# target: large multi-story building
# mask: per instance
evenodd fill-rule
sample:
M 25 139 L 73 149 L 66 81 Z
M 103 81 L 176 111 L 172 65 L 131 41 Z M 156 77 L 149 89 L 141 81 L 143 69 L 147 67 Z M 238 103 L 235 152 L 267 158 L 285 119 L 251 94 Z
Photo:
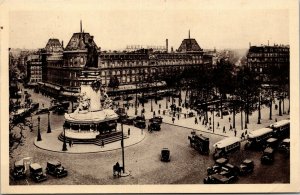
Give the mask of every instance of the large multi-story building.
M 279 68 L 283 70 L 289 71 L 290 59 L 290 53 L 289 46 L 279 45 L 269 46 L 268 44 L 267 46 L 263 45 L 265 46 L 250 46 L 247 56 L 247 64 L 250 69 L 255 72 L 260 76 L 260 80 L 263 82 L 268 82 L 268 77 L 275 68 Z
M 121 52 L 115 51 L 102 51 L 93 40 L 92 44 L 98 48 L 98 69 L 100 72 L 102 85 L 111 86 L 111 81 L 118 79 L 119 86 L 133 85 L 137 83 L 145 83 L 164 80 L 164 78 L 180 72 L 187 68 L 196 67 L 201 71 L 212 66 L 212 56 L 204 53 L 196 40 L 189 37 L 183 40 L 181 45 L 177 51 L 167 52 L 168 42 L 166 41 L 167 45 L 165 51 L 156 51 L 152 49 L 141 49 L 133 51 L 125 51 Z M 87 57 L 87 51 L 85 44 L 90 38 L 94 38 L 89 34 L 82 31 L 78 33 L 74 33 L 65 49 L 58 39 L 49 39 L 42 55 L 43 67 L 43 80 L 40 84 L 47 91 L 57 95 L 71 96 L 78 95 L 80 87 L 80 83 L 78 79 L 81 72 L 86 63 Z

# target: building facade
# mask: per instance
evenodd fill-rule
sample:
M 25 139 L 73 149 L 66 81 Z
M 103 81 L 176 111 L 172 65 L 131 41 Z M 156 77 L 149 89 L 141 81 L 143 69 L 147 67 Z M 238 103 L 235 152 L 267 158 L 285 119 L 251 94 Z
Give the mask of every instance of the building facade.
M 250 69 L 259 75 L 262 82 L 268 82 L 268 75 L 270 75 L 274 69 L 279 68 L 279 69 L 289 71 L 290 59 L 290 51 L 289 46 L 280 45 L 268 46 L 270 45 L 266 46 L 250 46 L 247 56 L 247 64 Z
M 112 86 L 111 81 L 118 79 L 119 86 L 133 85 L 143 83 L 163 81 L 165 77 L 177 74 L 187 68 L 196 67 L 201 71 L 212 66 L 212 56 L 204 53 L 195 39 L 188 38 L 183 40 L 181 45 L 176 52 L 156 51 L 150 48 L 146 49 L 140 49 L 133 51 L 113 52 L 102 51 L 93 40 L 93 45 L 98 48 L 98 69 L 100 73 L 102 84 L 106 86 Z M 43 67 L 43 81 L 40 85 L 45 86 L 49 86 L 51 92 L 56 95 L 71 96 L 78 95 L 80 90 L 80 83 L 78 79 L 82 70 L 86 64 L 87 56 L 87 50 L 85 46 L 89 39 L 94 38 L 88 33 L 81 32 L 74 33 L 65 49 L 58 39 L 49 39 L 42 55 Z

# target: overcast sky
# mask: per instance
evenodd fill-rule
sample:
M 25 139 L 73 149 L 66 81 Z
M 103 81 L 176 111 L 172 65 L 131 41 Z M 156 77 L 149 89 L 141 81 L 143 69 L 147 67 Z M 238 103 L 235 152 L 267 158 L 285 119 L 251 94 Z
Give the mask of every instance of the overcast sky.
M 12 48 L 41 48 L 45 46 L 49 38 L 57 38 L 66 45 L 69 41 L 73 33 L 80 31 L 80 20 L 82 20 L 84 31 L 94 35 L 95 43 L 104 50 L 124 49 L 128 45 L 151 45 L 164 46 L 166 37 L 169 39 L 169 45 L 177 49 L 183 39 L 188 37 L 189 28 L 191 32 L 191 38 L 195 38 L 200 46 L 205 49 L 215 48 L 219 49 L 228 48 L 248 48 L 250 42 L 254 45 L 267 44 L 269 39 L 270 44 L 289 44 L 289 12 L 285 9 L 255 9 L 250 7 L 232 8 L 224 6 L 226 9 L 203 6 L 211 1 L 207 1 L 204 5 L 201 1 L 192 1 L 193 5 L 189 4 L 189 0 L 185 3 L 181 0 L 169 1 L 165 0 L 163 1 L 157 0 L 148 2 L 140 0 L 134 1 L 127 0 L 125 3 L 106 1 L 90 1 L 95 4 L 78 3 L 79 7 L 74 8 L 75 3 L 71 5 L 68 1 L 52 2 L 48 1 L 48 4 L 34 4 L 38 7 L 42 9 L 22 9 L 14 10 L 9 12 L 9 46 Z M 135 6 L 128 6 L 129 2 Z M 80 10 L 80 5 L 85 8 Z M 51 10 L 46 8 L 51 6 Z M 53 7 L 54 3 L 58 4 Z

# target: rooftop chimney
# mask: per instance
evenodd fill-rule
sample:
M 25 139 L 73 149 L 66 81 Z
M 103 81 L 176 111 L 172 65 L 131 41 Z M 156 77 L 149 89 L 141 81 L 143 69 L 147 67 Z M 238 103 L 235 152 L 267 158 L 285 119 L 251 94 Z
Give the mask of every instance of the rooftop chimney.
M 82 20 L 80 20 L 80 31 L 82 34 Z
M 188 37 L 190 40 L 190 29 L 189 31 Z
M 173 54 L 173 47 L 171 47 L 171 51 Z
M 168 39 L 166 39 L 166 51 L 168 54 Z

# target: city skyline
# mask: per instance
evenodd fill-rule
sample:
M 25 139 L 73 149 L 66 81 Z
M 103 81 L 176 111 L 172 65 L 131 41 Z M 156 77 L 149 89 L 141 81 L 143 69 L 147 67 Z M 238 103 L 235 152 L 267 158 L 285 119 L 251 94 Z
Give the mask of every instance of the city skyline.
M 152 5 L 140 4 L 140 8 L 137 6 L 130 8 L 124 8 L 119 4 L 109 4 L 109 8 L 102 8 L 98 10 L 74 10 L 61 12 L 60 10 L 32 11 L 13 11 L 9 13 L 9 21 L 10 25 L 9 34 L 9 47 L 16 48 L 36 49 L 45 47 L 49 38 L 57 38 L 66 45 L 69 41 L 73 33 L 80 32 L 80 20 L 82 20 L 84 32 L 89 33 L 94 36 L 96 44 L 104 50 L 121 50 L 125 49 L 127 45 L 151 45 L 164 46 L 167 38 L 169 41 L 169 51 L 172 46 L 176 51 L 184 38 L 188 38 L 188 32 L 191 31 L 191 38 L 195 38 L 202 49 L 223 49 L 227 48 L 236 49 L 240 49 L 249 48 L 249 44 L 254 45 L 268 44 L 272 45 L 277 44 L 289 45 L 289 10 L 281 9 L 276 10 L 260 9 L 255 10 L 242 8 L 240 9 L 202 9 L 199 5 L 193 9 L 187 11 L 187 4 L 184 8 L 181 1 L 170 2 L 156 1 L 163 6 L 160 7 L 153 7 L 152 3 L 148 3 Z M 147 9 L 147 5 L 152 8 Z M 178 9 L 179 4 L 181 5 L 180 9 Z

